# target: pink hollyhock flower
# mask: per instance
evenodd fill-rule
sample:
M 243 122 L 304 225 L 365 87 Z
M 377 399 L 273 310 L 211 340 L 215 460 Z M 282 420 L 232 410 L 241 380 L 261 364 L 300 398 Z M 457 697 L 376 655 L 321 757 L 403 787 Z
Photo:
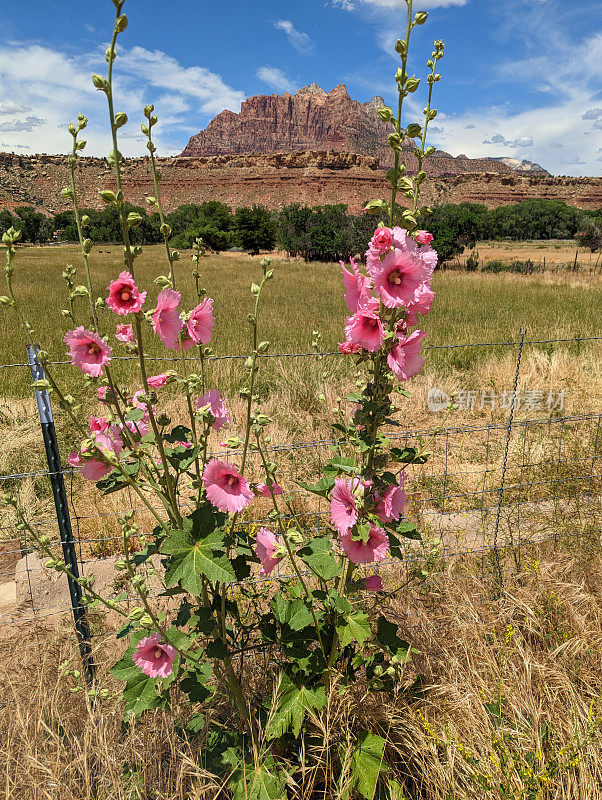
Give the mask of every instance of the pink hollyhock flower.
M 399 380 L 405 381 L 417 374 L 422 368 L 424 364 L 424 359 L 420 356 L 421 340 L 428 335 L 419 329 L 406 337 L 402 337 L 398 336 L 398 344 L 394 346 L 387 358 L 388 365 Z
M 366 302 L 360 304 L 356 313 L 352 316 L 347 318 L 345 329 L 345 334 L 347 339 L 352 345 L 356 345 L 372 352 L 379 350 L 382 345 L 384 336 L 384 326 L 378 314 L 378 302 L 376 298 L 372 298 Z
M 116 326 L 115 337 L 120 341 L 126 343 L 132 342 L 135 340 L 135 336 L 134 331 L 132 326 L 128 324 L 121 324 Z
M 179 440 L 175 442 L 175 444 L 187 450 L 187 449 L 191 449 L 193 447 L 193 443 L 185 440 Z
M 142 438 L 150 432 L 150 427 L 147 420 L 149 419 L 147 414 L 144 418 L 134 423 L 133 421 L 126 421 L 125 426 L 136 442 L 138 437 Z M 124 434 L 125 429 L 122 423 L 119 423 L 117 427 L 120 433 L 122 441 L 130 444 Z M 159 459 L 159 464 L 161 463 Z
M 406 309 L 407 312 L 405 320 L 408 326 L 412 326 L 417 324 L 417 313 L 424 315 L 429 312 L 434 298 L 435 294 L 430 285 L 425 282 L 417 289 L 415 296 L 415 301 L 409 304 Z
M 246 478 L 242 477 L 234 466 L 214 458 L 207 463 L 203 473 L 202 480 L 205 487 L 208 499 L 218 510 L 229 513 L 241 512 L 255 497 Z
M 350 311 L 355 313 L 361 300 L 370 296 L 371 281 L 368 277 L 361 274 L 354 259 L 351 257 L 350 262 L 353 272 L 346 269 L 343 261 L 339 262 L 342 268 L 343 280 L 345 291 L 345 301 Z
M 259 558 L 262 564 L 260 574 L 266 576 L 270 574 L 280 561 L 282 557 L 276 555 L 279 548 L 278 540 L 274 533 L 270 530 L 265 528 L 260 528 L 257 534 L 257 543 L 255 549 L 256 554 Z
M 414 238 L 417 243 L 421 245 L 429 245 L 433 240 L 433 234 L 424 230 L 418 230 L 415 235 Z
M 148 387 L 155 389 L 163 387 L 169 379 L 169 377 L 166 373 L 154 376 L 148 377 L 147 381 Z
M 106 433 L 110 426 L 109 422 L 106 418 L 102 417 L 97 417 L 91 416 L 89 426 L 92 433 Z
M 180 293 L 168 288 L 164 288 L 159 294 L 157 302 L 157 310 L 152 314 L 153 326 L 153 330 L 161 339 L 167 349 L 178 349 L 178 337 L 183 324 L 178 312 L 178 308 L 181 298 Z
M 87 479 L 95 482 L 101 479 L 111 471 L 111 467 L 107 464 L 97 459 L 84 459 L 78 452 L 74 451 L 67 458 L 67 462 L 73 467 L 81 467 L 80 471 L 83 477 Z
M 384 493 L 382 499 L 379 503 L 377 509 L 377 513 L 381 522 L 386 523 L 399 519 L 405 503 L 406 497 L 403 487 L 405 480 L 405 474 L 401 473 L 399 477 L 399 482 L 388 487 Z
M 256 495 L 269 498 L 273 495 L 275 496 L 282 495 L 283 491 L 281 487 L 277 483 L 273 482 L 271 488 L 273 493 L 270 493 L 270 489 L 266 483 L 262 482 L 255 485 L 255 491 Z
M 105 386 L 101 387 L 99 387 L 97 391 L 98 400 L 102 403 L 107 403 L 106 397 L 109 387 Z
M 111 282 L 109 289 L 109 295 L 106 301 L 108 307 L 114 312 L 121 315 L 140 312 L 146 297 L 146 291 L 140 292 L 136 286 L 133 276 L 128 271 L 123 271 L 119 276 L 117 280 Z
M 368 576 L 362 579 L 362 585 L 364 589 L 371 591 L 382 591 L 383 587 L 382 576 L 374 574 L 374 575 Z
M 209 344 L 211 340 L 212 331 L 215 321 L 213 311 L 213 300 L 209 298 L 205 298 L 192 311 L 187 323 L 187 328 L 188 334 L 193 343 L 198 344 L 202 342 L 204 344 Z
M 346 354 L 355 354 L 360 352 L 360 346 L 348 341 L 342 343 L 338 343 L 338 348 L 341 353 Z
M 136 647 L 134 652 L 132 658 L 137 667 L 146 675 L 152 678 L 167 678 L 173 671 L 173 663 L 177 655 L 177 651 L 172 645 L 161 642 L 161 633 L 155 633 L 141 640 Z
M 96 334 L 80 326 L 65 335 L 64 342 L 69 346 L 69 353 L 73 365 L 78 367 L 85 373 L 93 377 L 99 377 L 102 372 L 102 367 L 109 363 L 112 350 L 108 344 Z
M 341 548 L 351 561 L 356 564 L 372 563 L 382 561 L 386 556 L 389 550 L 389 540 L 387 535 L 384 530 L 371 524 L 370 529 L 368 542 L 354 541 L 349 533 L 341 536 Z
M 421 259 L 414 254 L 400 251 L 396 249 L 384 258 L 380 264 L 374 271 L 374 288 L 379 294 L 385 306 L 389 308 L 394 308 L 406 306 L 416 300 L 416 292 L 420 285 L 430 278 L 430 270 Z
M 390 250 L 393 245 L 394 236 L 392 229 L 385 227 L 378 227 L 376 230 L 370 242 L 370 248 L 379 253 L 385 253 Z
M 429 281 L 438 261 L 438 253 L 428 244 L 422 246 L 418 243 L 408 234 L 406 230 L 396 226 L 393 230 L 395 248 L 411 254 L 415 255 L 422 260 L 429 271 Z
M 357 477 L 348 482 L 341 478 L 337 478 L 333 487 L 330 507 L 332 524 L 340 534 L 346 534 L 349 529 L 357 522 L 358 514 L 356 496 L 356 491 L 359 487 L 363 489 L 363 485 Z
M 230 423 L 231 417 L 219 390 L 215 389 L 211 389 L 196 401 L 196 405 L 199 409 L 209 405 L 209 410 L 215 421 L 211 426 L 213 430 L 218 431 L 226 425 Z

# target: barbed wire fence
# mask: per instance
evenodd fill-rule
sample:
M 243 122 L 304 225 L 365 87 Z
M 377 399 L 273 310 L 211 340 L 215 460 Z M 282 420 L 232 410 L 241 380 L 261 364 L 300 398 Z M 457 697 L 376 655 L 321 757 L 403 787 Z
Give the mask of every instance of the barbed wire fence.
M 390 440 L 404 447 L 419 446 L 429 440 L 432 456 L 425 464 L 413 466 L 405 485 L 407 501 L 403 515 L 423 532 L 423 542 L 406 541 L 403 559 L 381 561 L 377 569 L 405 575 L 430 552 L 442 566 L 454 559 L 471 558 L 478 567 L 485 592 L 520 573 L 525 548 L 565 537 L 592 537 L 600 534 L 602 476 L 600 472 L 602 413 L 564 414 L 564 393 L 536 390 L 522 397 L 518 389 L 522 354 L 530 346 L 602 342 L 602 337 L 527 340 L 523 331 L 518 340 L 429 346 L 423 350 L 446 351 L 464 348 L 516 348 L 516 366 L 512 391 L 496 392 L 457 392 L 453 400 L 469 410 L 479 404 L 504 410 L 506 418 L 500 422 L 434 426 L 415 430 L 391 429 Z M 105 585 L 114 585 L 117 574 L 112 568 L 121 542 L 117 517 L 132 509 L 144 518 L 144 509 L 138 508 L 127 490 L 96 505 L 82 501 L 82 482 L 78 472 L 51 455 L 45 431 L 39 438 L 40 461 L 47 459 L 46 465 L 38 470 L 0 475 L 0 491 L 11 491 L 27 509 L 26 481 L 48 482 L 47 497 L 54 495 L 57 516 L 46 515 L 28 521 L 66 553 L 81 575 L 100 575 Z M 9 516 L 0 522 L 0 586 L 14 580 L 18 591 L 14 608 L 0 607 L 0 625 L 39 621 L 72 614 L 80 643 L 90 641 L 89 627 L 78 595 L 65 576 L 46 571 L 27 535 L 18 535 Z M 297 483 L 313 480 L 337 443 L 334 439 L 278 443 L 269 449 L 278 462 L 290 510 L 289 520 L 310 535 L 328 527 L 329 509 L 325 499 L 309 498 Z M 254 503 L 255 513 L 239 523 L 253 528 L 270 522 L 261 501 Z M 339 357 L 339 352 L 262 354 L 269 359 Z M 256 575 L 248 581 L 279 581 L 289 577 L 284 569 L 265 578 Z M 0 365 L 0 370 L 31 369 L 32 357 L 27 361 Z M 429 395 L 439 411 L 451 398 Z M 519 407 L 538 413 L 523 419 L 516 416 Z M 212 356 L 213 361 L 245 359 L 241 356 Z M 132 603 L 136 598 L 126 591 L 121 602 Z M 149 361 L 182 361 L 165 355 Z

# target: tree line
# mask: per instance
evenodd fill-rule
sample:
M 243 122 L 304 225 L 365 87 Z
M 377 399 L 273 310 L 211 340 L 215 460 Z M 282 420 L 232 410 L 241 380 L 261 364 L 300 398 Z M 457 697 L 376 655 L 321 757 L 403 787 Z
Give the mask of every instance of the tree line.
M 166 216 L 166 220 L 172 230 L 172 243 L 175 248 L 187 249 L 200 237 L 206 247 L 217 252 L 236 248 L 253 253 L 278 248 L 309 261 L 335 261 L 362 254 L 378 220 L 367 214 L 351 214 L 343 203 L 310 207 L 295 203 L 273 212 L 260 205 L 233 209 L 217 200 L 197 204 L 183 204 Z M 419 226 L 432 232 L 441 263 L 451 260 L 480 240 L 532 240 L 577 238 L 580 244 L 594 251 L 602 248 L 602 211 L 584 211 L 557 200 L 525 200 L 520 203 L 489 209 L 484 205 L 475 203 L 441 204 L 419 218 Z M 72 210 L 47 216 L 25 205 L 13 211 L 0 210 L 0 235 L 12 225 L 22 231 L 22 242 L 77 242 L 77 229 Z M 100 211 L 89 209 L 82 211 L 88 218 L 84 234 L 95 243 L 111 244 L 120 241 L 121 232 L 116 210 L 111 206 Z M 137 212 L 142 218 L 141 224 L 130 233 L 134 244 L 155 244 L 163 241 L 158 213 L 148 214 L 144 208 L 127 204 L 127 212 Z

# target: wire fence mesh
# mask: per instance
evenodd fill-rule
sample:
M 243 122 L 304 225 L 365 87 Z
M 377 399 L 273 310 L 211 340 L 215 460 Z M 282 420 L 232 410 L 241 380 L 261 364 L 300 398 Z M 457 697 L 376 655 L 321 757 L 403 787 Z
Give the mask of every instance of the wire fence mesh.
M 517 355 L 513 389 L 502 394 L 461 398 L 469 410 L 471 403 L 497 403 L 505 412 L 504 420 L 479 424 L 444 424 L 411 430 L 392 428 L 389 435 L 394 444 L 406 447 L 428 444 L 431 455 L 427 462 L 407 469 L 405 519 L 416 522 L 424 541 L 406 541 L 404 558 L 381 563 L 378 569 L 393 570 L 400 580 L 428 557 L 443 565 L 453 559 L 472 558 L 485 585 L 491 578 L 500 583 L 520 571 L 523 554 L 528 546 L 565 537 L 599 536 L 601 504 L 601 413 L 565 414 L 557 398 L 541 392 L 528 403 L 517 391 L 522 351 L 529 346 L 594 343 L 602 337 L 531 340 L 522 338 L 507 342 L 440 345 L 428 349 L 439 350 L 473 347 L 515 348 Z M 120 552 L 121 537 L 117 518 L 127 510 L 135 510 L 144 530 L 149 514 L 127 493 L 92 500 L 76 470 L 62 467 L 80 573 L 97 576 L 101 584 L 115 586 L 114 562 Z M 72 609 L 65 575 L 48 574 L 27 536 L 17 534 L 10 514 L 4 514 L 0 526 L 0 585 L 15 580 L 17 595 L 15 607 L 0 607 L 0 624 L 55 617 Z M 286 442 L 271 446 L 271 457 L 277 461 L 289 511 L 289 523 L 309 534 L 326 530 L 329 523 L 328 501 L 307 495 L 298 482 L 313 481 L 338 444 L 335 439 L 320 439 Z M 26 509 L 33 479 L 37 494 L 51 496 L 52 471 L 41 468 L 0 475 L 0 490 L 14 493 Z M 59 547 L 60 539 L 56 520 L 49 512 L 30 519 L 30 523 Z M 255 528 L 268 523 L 268 502 L 259 499 L 239 524 Z M 280 353 L 269 358 L 315 358 L 338 353 Z M 288 575 L 284 569 L 265 579 L 257 574 L 247 580 L 284 580 Z M 27 362 L 3 365 L 0 369 L 28 368 Z M 134 600 L 134 594 L 125 590 L 122 603 Z M 528 417 L 520 418 L 516 413 L 520 405 Z M 45 451 L 40 434 L 40 462 Z M 237 359 L 245 356 L 214 357 Z

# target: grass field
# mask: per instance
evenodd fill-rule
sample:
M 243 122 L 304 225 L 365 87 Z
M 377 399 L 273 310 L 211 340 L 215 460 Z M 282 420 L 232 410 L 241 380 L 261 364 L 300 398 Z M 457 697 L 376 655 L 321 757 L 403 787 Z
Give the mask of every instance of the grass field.
M 416 431 L 447 426 L 431 443 L 432 459 L 409 479 L 406 516 L 416 516 L 428 541 L 439 535 L 444 546 L 425 585 L 387 602 L 403 636 L 420 651 L 404 670 L 395 700 L 354 692 L 329 695 L 326 717 L 332 727 L 319 731 L 316 739 L 343 754 L 359 729 L 386 731 L 389 772 L 404 787 L 394 800 L 599 800 L 602 796 L 602 661 L 600 498 L 599 460 L 602 443 L 595 421 L 557 423 L 562 416 L 599 412 L 602 384 L 599 342 L 527 345 L 523 353 L 518 390 L 564 390 L 564 410 L 517 410 L 518 421 L 542 416 L 542 424 L 519 427 L 510 439 L 498 541 L 503 547 L 523 539 L 522 549 L 502 551 L 502 564 L 509 581 L 501 598 L 490 580 L 496 569 L 492 555 L 474 552 L 490 541 L 506 440 L 507 407 L 457 408 L 446 420 L 426 407 L 427 390 L 435 385 L 447 392 L 512 389 L 518 348 L 501 345 L 427 350 L 425 370 L 411 383 L 412 399 L 400 401 L 402 431 Z M 187 715 L 185 707 L 157 713 L 138 723 L 123 727 L 118 703 L 92 704 L 81 694 L 73 695 L 57 667 L 63 661 L 80 668 L 68 618 L 49 628 L 45 619 L 0 628 L 0 754 L 4 763 L 0 794 L 32 800 L 204 800 L 226 797 L 212 776 L 203 771 L 203 746 L 174 736 L 172 716 Z M 515 342 L 524 328 L 530 341 L 599 336 L 602 290 L 595 275 L 558 272 L 526 276 L 447 272 L 435 274 L 436 301 L 424 324 L 430 346 Z M 272 340 L 271 353 L 311 352 L 312 330 L 321 331 L 323 351 L 336 350 L 346 313 L 338 265 L 275 261 L 276 279 L 267 287 L 260 337 Z M 275 419 L 271 431 L 275 444 L 330 438 L 329 409 L 354 381 L 348 361 L 338 356 L 264 360 L 259 376 L 265 411 Z M 42 344 L 58 359 L 64 359 L 61 270 L 66 263 L 78 264 L 75 247 L 19 249 L 15 282 Z M 261 272 L 256 258 L 225 256 L 202 259 L 203 283 L 214 300 L 218 318 L 214 346 L 217 355 L 245 354 L 246 318 L 251 303 L 249 285 Z M 43 468 L 43 447 L 26 368 L 0 369 L 0 475 Z M 83 556 L 100 558 L 117 552 L 113 537 L 122 495 L 100 496 L 93 486 L 74 477 L 67 482 Z M 290 795 L 303 800 L 339 800 L 341 794 L 328 775 L 329 751 L 318 744 L 309 749 Z M 57 536 L 47 478 L 32 476 L 19 480 L 20 500 L 40 529 Z M 210 365 L 211 382 L 226 390 L 233 415 L 232 433 L 239 433 L 243 409 L 235 391 L 245 376 L 240 361 L 217 360 Z M 328 453 L 323 448 L 279 454 L 283 487 L 294 492 L 297 478 L 314 476 L 318 460 Z M 0 315 L 0 364 L 23 362 L 24 345 L 8 313 Z M 118 248 L 105 248 L 92 262 L 99 295 L 121 268 Z M 138 284 L 148 287 L 162 268 L 161 249 L 148 248 L 137 264 Z M 246 661 L 245 684 L 258 689 L 271 664 L 261 655 Z M 186 254 L 177 274 L 188 307 L 192 302 L 190 263 Z M 56 414 L 62 451 L 78 444 L 68 424 Z M 95 638 L 98 662 L 106 666 L 118 645 Z M 175 422 L 183 412 L 181 400 L 166 393 L 164 408 Z M 14 537 L 14 520 L 5 515 L 0 521 L 0 537 Z M 119 364 L 119 379 L 137 389 L 129 364 Z M 72 390 L 80 376 L 69 366 L 58 368 Z M 93 619 L 95 634 L 111 633 L 101 616 Z M 296 512 L 312 511 L 296 494 L 290 499 Z M 103 665 L 98 686 L 115 688 Z M 210 713 L 229 726 L 225 709 L 216 706 Z M 149 351 L 156 356 L 165 355 L 149 333 Z M 399 578 L 393 566 L 385 567 L 384 579 Z M 324 778 L 316 790 L 314 766 Z M 158 289 L 152 288 L 147 305 L 151 308 Z M 104 315 L 108 333 L 116 319 Z M 156 373 L 170 365 L 156 361 Z M 523 544 L 530 537 L 546 543 Z
M 536 267 L 543 268 L 545 260 L 545 268 L 549 270 L 572 268 L 576 258 L 579 270 L 586 272 L 597 270 L 599 275 L 602 260 L 599 253 L 592 253 L 589 249 L 580 247 L 572 240 L 555 240 L 543 241 L 534 240 L 517 242 L 503 241 L 482 241 L 477 243 L 475 247 L 479 254 L 479 258 L 484 261 L 499 260 L 506 262 L 531 260 Z M 466 250 L 458 259 L 458 263 L 462 265 L 470 251 Z

